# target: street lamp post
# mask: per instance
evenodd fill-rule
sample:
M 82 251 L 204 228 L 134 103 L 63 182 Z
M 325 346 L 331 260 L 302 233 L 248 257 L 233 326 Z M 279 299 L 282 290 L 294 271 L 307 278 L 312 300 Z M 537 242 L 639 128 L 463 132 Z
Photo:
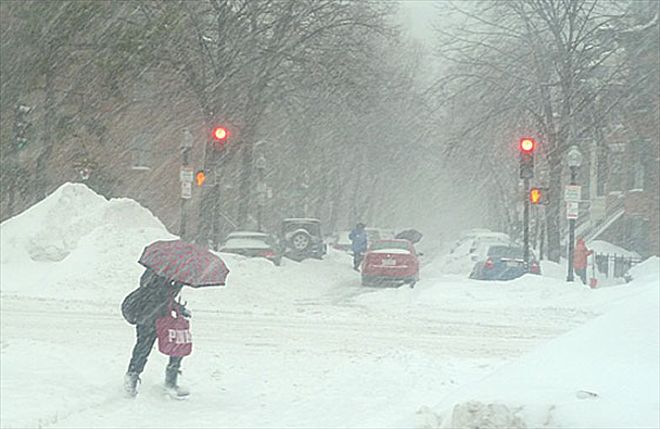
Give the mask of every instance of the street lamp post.
M 568 262 L 567 282 L 574 282 L 574 268 L 573 264 L 575 235 L 575 219 L 571 218 L 569 221 Z M 571 174 L 570 185 L 576 185 L 577 175 L 577 170 L 580 166 L 582 161 L 582 155 L 577 146 L 573 145 L 569 150 L 567 157 L 567 161 Z

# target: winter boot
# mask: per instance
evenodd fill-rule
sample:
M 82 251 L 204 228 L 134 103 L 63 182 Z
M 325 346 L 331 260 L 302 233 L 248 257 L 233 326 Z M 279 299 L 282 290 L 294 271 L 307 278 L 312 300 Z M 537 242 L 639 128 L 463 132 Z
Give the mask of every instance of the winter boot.
M 166 391 L 170 396 L 176 399 L 183 399 L 187 397 L 190 393 L 188 389 L 184 387 L 178 385 L 177 380 L 180 373 L 178 367 L 174 366 L 168 365 L 166 369 L 165 385 Z
M 135 397 L 137 394 L 137 384 L 141 381 L 137 372 L 126 372 L 124 379 L 124 389 L 128 397 Z

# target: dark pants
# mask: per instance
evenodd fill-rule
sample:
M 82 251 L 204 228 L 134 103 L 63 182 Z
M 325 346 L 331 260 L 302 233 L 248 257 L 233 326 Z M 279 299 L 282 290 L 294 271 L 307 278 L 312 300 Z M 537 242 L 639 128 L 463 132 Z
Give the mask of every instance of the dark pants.
M 128 372 L 133 372 L 140 374 L 146 365 L 147 359 L 153 347 L 157 337 L 155 322 L 152 324 L 140 324 L 136 325 L 137 339 L 136 343 L 133 349 L 132 356 L 128 369 Z M 182 357 L 170 356 L 170 360 L 167 368 L 178 371 L 181 363 Z
M 579 268 L 577 268 L 574 270 L 576 274 L 580 277 L 584 285 L 585 284 L 586 285 L 587 284 L 587 280 L 586 267 L 584 268 L 577 269 Z
M 353 268 L 357 270 L 359 267 L 364 257 L 364 253 L 362 252 L 354 252 L 353 257 Z

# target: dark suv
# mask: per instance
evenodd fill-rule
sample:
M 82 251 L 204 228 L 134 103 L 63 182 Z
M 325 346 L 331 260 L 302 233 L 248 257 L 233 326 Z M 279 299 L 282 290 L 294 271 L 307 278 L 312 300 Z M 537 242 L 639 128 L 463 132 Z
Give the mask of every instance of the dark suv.
M 296 261 L 300 261 L 307 258 L 314 258 L 321 259 L 327 252 L 327 246 L 324 242 L 321 230 L 321 223 L 319 219 L 309 218 L 287 218 L 282 221 L 280 236 L 280 246 L 283 251 L 284 256 Z

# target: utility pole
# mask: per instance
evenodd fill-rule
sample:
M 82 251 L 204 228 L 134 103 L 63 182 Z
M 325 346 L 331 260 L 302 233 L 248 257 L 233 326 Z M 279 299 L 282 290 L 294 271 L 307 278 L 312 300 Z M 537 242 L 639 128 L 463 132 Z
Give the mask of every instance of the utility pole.
M 534 152 L 536 148 L 536 143 L 534 139 L 528 137 L 520 138 L 519 145 L 520 169 L 520 176 L 523 180 L 524 187 L 523 192 L 524 197 L 523 220 L 523 257 L 526 269 L 529 265 L 529 216 L 530 202 L 529 197 L 530 187 L 529 189 L 530 179 L 534 177 Z
M 193 137 L 189 129 L 183 129 L 183 138 L 180 148 L 182 156 L 182 163 L 180 171 L 181 193 L 180 218 L 180 226 L 179 235 L 182 240 L 186 240 L 187 236 L 186 223 L 187 222 L 186 209 L 187 201 L 191 199 L 192 195 L 193 170 L 190 164 L 190 155 L 193 145 Z
M 529 260 L 529 220 L 530 202 L 528 197 L 529 189 L 529 185 L 530 179 L 526 177 L 524 180 L 524 198 L 523 221 L 523 259 L 527 267 Z

